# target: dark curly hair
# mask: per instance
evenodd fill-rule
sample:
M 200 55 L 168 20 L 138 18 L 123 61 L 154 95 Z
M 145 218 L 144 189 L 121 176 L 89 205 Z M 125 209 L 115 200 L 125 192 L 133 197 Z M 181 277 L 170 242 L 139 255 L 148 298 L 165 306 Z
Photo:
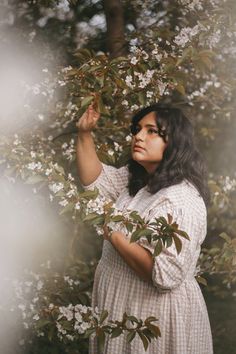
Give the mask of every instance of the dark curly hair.
M 209 199 L 209 192 L 207 182 L 207 177 L 205 165 L 201 155 L 198 150 L 195 143 L 193 126 L 180 109 L 171 107 L 170 105 L 157 103 L 141 110 L 133 116 L 132 120 L 131 129 L 134 133 L 137 124 L 146 114 L 153 112 L 156 114 L 156 122 L 160 136 L 167 142 L 167 146 L 163 154 L 162 160 L 154 173 L 148 174 L 145 168 L 131 158 L 128 163 L 129 173 L 129 182 L 128 187 L 130 196 L 133 196 L 142 188 L 147 185 L 150 193 L 153 194 L 164 188 L 180 183 L 184 180 L 188 180 L 198 191 L 207 206 Z

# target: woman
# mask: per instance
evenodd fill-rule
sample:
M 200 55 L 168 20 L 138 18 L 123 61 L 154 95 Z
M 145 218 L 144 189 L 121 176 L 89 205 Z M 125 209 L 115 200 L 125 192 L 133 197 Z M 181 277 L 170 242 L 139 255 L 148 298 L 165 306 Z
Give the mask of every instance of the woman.
M 97 156 L 91 133 L 100 115 L 90 106 L 77 124 L 78 128 L 77 158 L 79 177 L 86 189 L 99 188 L 101 194 L 115 201 L 116 208 L 120 210 L 137 210 L 140 216 L 151 219 L 161 216 L 167 217 L 167 213 L 171 214 L 181 230 L 188 232 L 191 241 L 182 239 L 182 252 L 178 255 L 174 245 L 162 251 L 162 253 L 153 259 L 154 245 L 148 243 L 144 238 L 135 243 L 130 243 L 126 230 L 116 227 L 110 232 L 105 226 L 103 252 L 95 274 L 92 303 L 100 309 L 107 309 L 111 320 L 120 320 L 124 312 L 142 319 L 152 315 L 158 318 L 162 337 L 152 341 L 146 352 L 150 354 L 212 354 L 212 338 L 206 306 L 200 289 L 194 277 L 200 247 L 206 235 L 206 203 L 208 196 L 206 178 L 202 161 L 194 143 L 192 126 L 180 110 L 159 104 L 155 104 L 140 111 L 132 119 L 131 131 L 132 135 L 131 154 L 129 165 L 118 169 L 101 163 Z M 136 337 L 131 343 L 127 343 L 126 337 L 124 335 L 106 341 L 104 354 L 145 354 L 140 338 Z M 96 342 L 91 340 L 90 345 L 90 354 L 98 353 Z

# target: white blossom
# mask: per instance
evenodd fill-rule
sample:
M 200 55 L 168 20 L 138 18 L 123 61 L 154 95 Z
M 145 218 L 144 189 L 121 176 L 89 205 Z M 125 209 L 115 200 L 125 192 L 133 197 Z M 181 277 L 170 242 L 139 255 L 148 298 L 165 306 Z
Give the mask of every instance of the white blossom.
M 40 279 L 37 284 L 37 290 L 40 291 L 43 287 L 43 283 Z
M 125 139 L 127 142 L 131 142 L 132 138 L 132 136 L 131 135 L 127 135 Z
M 181 29 L 180 33 L 176 36 L 175 37 L 174 42 L 179 46 L 184 47 L 194 36 L 198 34 L 200 29 L 198 25 L 195 25 L 195 26 L 191 28 L 192 27 L 185 27 Z
M 54 183 L 49 185 L 49 189 L 55 194 L 61 190 L 63 189 L 63 183 L 59 182 L 58 183 Z
M 41 170 L 42 168 L 42 163 L 40 162 L 33 162 L 29 163 L 26 167 L 30 170 Z
M 59 202 L 59 206 L 60 205 L 63 207 L 67 206 L 69 202 L 65 199 L 63 199 L 63 200 Z
M 137 57 L 132 57 L 130 62 L 132 63 L 130 64 L 136 65 L 138 61 Z
M 132 83 L 133 79 L 131 75 L 127 75 L 125 79 L 126 84 L 128 87 L 133 88 L 134 86 Z
M 111 157 L 112 156 L 114 155 L 114 151 L 110 149 L 109 148 L 108 153 Z

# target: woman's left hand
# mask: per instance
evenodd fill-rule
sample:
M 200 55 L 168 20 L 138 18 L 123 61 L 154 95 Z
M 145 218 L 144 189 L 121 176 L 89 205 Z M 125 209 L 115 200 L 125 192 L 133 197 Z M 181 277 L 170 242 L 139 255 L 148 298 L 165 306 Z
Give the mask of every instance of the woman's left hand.
M 103 238 L 106 240 L 111 242 L 112 230 L 106 225 L 108 224 L 104 224 L 103 227 L 104 235 L 103 233 Z

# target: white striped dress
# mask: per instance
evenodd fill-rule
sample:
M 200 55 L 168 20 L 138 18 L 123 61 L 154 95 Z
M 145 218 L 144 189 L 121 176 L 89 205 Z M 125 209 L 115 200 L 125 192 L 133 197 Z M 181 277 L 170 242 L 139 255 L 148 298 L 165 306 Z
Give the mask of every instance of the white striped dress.
M 126 166 L 119 169 L 103 164 L 103 169 L 99 177 L 90 185 L 84 188 L 88 189 L 99 188 L 101 195 L 114 200 L 117 208 L 121 210 L 136 210 L 143 217 L 150 219 L 161 216 L 167 217 L 167 213 L 171 214 L 179 225 L 179 229 L 186 231 L 190 237 L 190 241 L 181 238 L 183 246 L 180 254 L 178 256 L 174 245 L 164 251 L 155 258 L 152 274 L 152 282 L 143 281 L 125 262 L 114 248 L 110 242 L 104 240 L 102 256 L 96 270 L 92 298 L 92 306 L 98 306 L 99 310 L 108 309 L 110 319 L 121 320 L 124 312 L 142 319 L 152 316 L 159 318 L 158 324 L 161 331 L 161 338 L 152 340 L 146 352 L 138 335 L 131 343 L 127 343 L 125 334 L 113 339 L 106 340 L 103 354 L 213 354 L 211 331 L 206 306 L 199 286 L 194 276 L 201 246 L 206 234 L 206 210 L 204 202 L 195 188 L 188 181 L 163 189 L 155 194 L 150 194 L 145 186 L 133 197 L 129 196 L 127 187 L 128 179 L 128 171 Z M 96 340 L 90 338 L 90 354 L 98 354 Z M 153 253 L 154 247 L 148 243 L 145 239 L 141 239 L 138 243 Z

